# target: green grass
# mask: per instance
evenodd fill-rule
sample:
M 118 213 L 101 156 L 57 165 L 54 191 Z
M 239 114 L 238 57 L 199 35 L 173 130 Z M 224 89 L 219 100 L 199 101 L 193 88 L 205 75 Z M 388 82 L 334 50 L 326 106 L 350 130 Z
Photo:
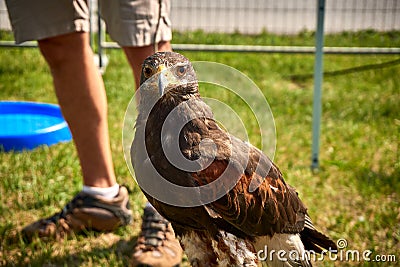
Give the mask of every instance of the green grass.
M 251 35 L 245 35 L 238 33 L 229 34 L 207 33 L 201 30 L 190 32 L 174 32 L 174 43 L 191 44 L 219 44 L 254 45 L 301 46 L 315 46 L 315 32 L 311 31 L 302 31 L 301 33 L 294 35 L 278 35 L 265 31 L 259 34 Z M 325 46 L 350 46 L 371 47 L 375 46 L 380 47 L 398 47 L 400 40 L 400 31 L 382 32 L 378 32 L 374 30 L 364 30 L 357 32 L 346 32 L 339 34 L 326 34 L 324 37 L 324 42 Z
M 323 91 L 323 110 L 321 135 L 321 170 L 314 174 L 310 170 L 312 103 L 313 89 L 312 76 L 314 60 L 313 55 L 183 52 L 190 59 L 220 62 L 232 66 L 249 76 L 260 88 L 270 104 L 276 123 L 277 141 L 275 161 L 280 167 L 289 183 L 296 187 L 307 206 L 316 226 L 335 239 L 346 238 L 348 242 L 348 249 L 372 250 L 374 254 L 394 254 L 400 261 L 400 153 L 399 148 L 400 126 L 400 73 L 399 56 L 353 55 L 341 56 L 325 55 L 324 70 L 329 74 L 324 78 Z M 121 142 L 121 131 L 125 109 L 134 93 L 134 84 L 130 69 L 121 50 L 106 51 L 111 61 L 104 76 L 109 104 L 109 119 L 111 143 L 118 182 L 130 188 L 135 220 L 132 225 L 109 234 L 89 233 L 77 236 L 59 243 L 35 241 L 31 244 L 23 243 L 18 231 L 28 223 L 57 211 L 81 189 L 81 176 L 76 152 L 72 143 L 62 144 L 21 153 L 0 153 L 0 265 L 65 266 L 125 266 L 129 261 L 133 246 L 138 234 L 144 198 L 125 165 Z M 40 101 L 56 103 L 49 71 L 37 49 L 4 49 L 0 50 L 0 100 Z M 262 44 L 270 44 L 263 35 L 253 36 L 194 33 L 176 33 L 174 42 Z M 332 46 L 339 44 L 366 45 L 382 44 L 400 47 L 399 33 L 362 32 L 357 40 L 363 40 L 358 43 L 354 41 L 354 33 L 328 36 Z M 300 44 L 313 45 L 313 33 L 303 33 L 298 36 L 278 36 L 268 35 L 275 45 Z M 344 263 L 325 261 L 317 266 L 393 266 L 393 263 Z M 259 133 L 249 124 L 250 141 L 257 143 Z M 214 93 L 209 90 L 201 92 L 206 96 L 212 97 Z M 231 100 L 240 108 L 240 102 Z M 223 96 L 230 102 L 230 95 Z

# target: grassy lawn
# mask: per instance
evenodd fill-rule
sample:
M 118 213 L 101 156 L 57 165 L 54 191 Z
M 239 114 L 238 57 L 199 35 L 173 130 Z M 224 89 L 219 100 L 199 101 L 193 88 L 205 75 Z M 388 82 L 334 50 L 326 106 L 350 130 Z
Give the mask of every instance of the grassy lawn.
M 400 262 L 400 153 L 399 148 L 400 126 L 400 56 L 354 55 L 326 55 L 324 64 L 323 105 L 321 148 L 321 169 L 316 173 L 310 172 L 311 129 L 313 85 L 312 77 L 314 60 L 314 55 L 278 54 L 181 52 L 190 59 L 219 62 L 234 67 L 249 76 L 258 86 L 267 99 L 275 118 L 277 142 L 274 160 L 283 172 L 287 182 L 296 187 L 316 226 L 335 239 L 346 238 L 350 250 L 372 250 L 372 256 L 393 254 Z M 81 177 L 79 163 L 75 149 L 71 142 L 20 153 L 0 153 L 0 265 L 19 266 L 123 266 L 128 264 L 140 226 L 142 209 L 145 199 L 130 174 L 124 160 L 121 142 L 121 132 L 125 109 L 134 93 L 133 77 L 121 50 L 107 51 L 110 62 L 104 77 L 109 103 L 109 121 L 112 151 L 118 182 L 129 186 L 134 215 L 133 225 L 112 233 L 102 234 L 90 232 L 59 242 L 48 242 L 36 241 L 29 244 L 22 241 L 19 232 L 26 224 L 58 211 L 65 204 L 81 189 Z M 11 49 L 1 48 L 0 53 L 0 100 L 20 100 L 56 103 L 49 71 L 37 49 Z M 211 34 L 195 33 L 175 33 L 174 43 L 226 43 L 283 45 L 294 44 L 313 45 L 313 33 L 303 33 L 297 36 L 274 36 L 266 34 L 257 36 Z M 327 36 L 326 40 L 330 46 L 344 45 L 365 46 L 380 44 L 387 46 L 400 47 L 400 33 L 379 34 L 374 32 L 363 32 L 358 35 L 346 34 Z M 336 262 L 326 260 L 316 266 L 394 266 L 394 263 Z M 250 131 L 250 140 L 257 139 L 257 131 Z M 203 94 L 211 98 L 214 92 L 204 90 Z

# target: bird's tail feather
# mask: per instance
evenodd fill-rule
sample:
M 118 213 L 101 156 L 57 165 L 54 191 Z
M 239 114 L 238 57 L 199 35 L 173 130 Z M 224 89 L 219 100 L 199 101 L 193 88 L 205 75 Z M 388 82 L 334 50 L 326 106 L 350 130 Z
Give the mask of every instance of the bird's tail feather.
M 321 253 L 324 249 L 333 252 L 337 251 L 337 246 L 335 242 L 334 242 L 328 237 L 317 230 L 316 230 L 311 221 L 311 220 L 307 214 L 305 217 L 305 224 L 304 228 L 302 232 L 300 232 L 301 241 L 303 242 L 304 246 L 307 251 L 313 251 L 317 253 Z
M 311 261 L 308 257 L 301 239 L 300 238 L 299 234 L 276 234 L 272 237 L 263 236 L 262 239 L 258 239 L 256 246 L 258 248 L 262 247 L 259 245 L 264 245 L 264 253 L 262 261 L 265 261 L 269 266 L 274 267 L 312 267 Z

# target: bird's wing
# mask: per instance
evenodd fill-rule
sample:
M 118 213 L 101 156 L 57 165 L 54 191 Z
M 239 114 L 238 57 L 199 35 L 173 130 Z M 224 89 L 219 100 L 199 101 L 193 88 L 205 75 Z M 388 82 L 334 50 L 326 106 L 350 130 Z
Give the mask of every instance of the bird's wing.
M 280 171 L 267 156 L 251 145 L 230 136 L 211 120 L 205 118 L 202 122 L 208 126 L 207 138 L 211 138 L 217 146 L 217 155 L 211 155 L 215 160 L 206 168 L 191 175 L 198 185 L 208 184 L 222 178 L 237 181 L 232 189 L 228 188 L 226 194 L 222 197 L 208 205 L 208 209 L 213 211 L 212 217 L 218 215 L 241 231 L 251 236 L 266 235 L 272 235 L 276 233 L 299 233 L 304 227 L 306 209 L 296 193 L 295 189 L 286 184 Z M 260 185 L 254 190 L 250 190 L 252 184 Z M 232 161 L 229 157 L 233 150 L 235 155 Z M 226 147 L 232 147 L 231 152 L 226 151 Z M 230 181 L 222 182 L 223 186 Z

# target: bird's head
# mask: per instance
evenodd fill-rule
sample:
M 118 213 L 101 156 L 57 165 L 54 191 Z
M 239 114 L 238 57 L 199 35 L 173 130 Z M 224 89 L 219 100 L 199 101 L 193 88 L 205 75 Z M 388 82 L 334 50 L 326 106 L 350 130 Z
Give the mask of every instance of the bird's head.
M 142 90 L 153 94 L 158 93 L 159 98 L 171 89 L 182 89 L 182 94 L 187 93 L 185 89 L 189 88 L 197 91 L 198 87 L 196 75 L 192 66 L 189 60 L 181 54 L 173 52 L 158 52 L 145 59 L 142 68 L 140 85 Z

